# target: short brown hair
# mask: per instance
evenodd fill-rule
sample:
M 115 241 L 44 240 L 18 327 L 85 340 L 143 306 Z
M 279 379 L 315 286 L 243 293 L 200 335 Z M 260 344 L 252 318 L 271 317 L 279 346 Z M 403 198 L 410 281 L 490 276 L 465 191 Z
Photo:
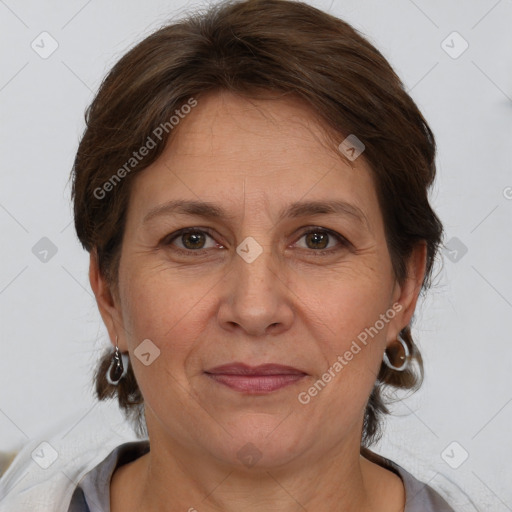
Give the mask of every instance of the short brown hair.
M 74 161 L 72 194 L 77 235 L 86 251 L 96 250 L 100 270 L 114 291 L 132 178 L 158 158 L 172 133 L 169 128 L 145 158 L 109 186 L 105 195 L 105 185 L 148 139 L 157 127 L 169 122 L 170 117 L 191 98 L 198 100 L 207 91 L 225 90 L 255 98 L 259 89 L 300 96 L 312 108 L 329 132 L 338 134 L 339 142 L 349 134 L 355 134 L 365 145 L 364 157 L 370 166 L 384 221 L 387 243 L 396 278 L 401 284 L 406 277 L 406 263 L 415 245 L 424 240 L 427 248 L 427 264 L 422 292 L 431 285 L 432 268 L 443 231 L 441 223 L 429 204 L 428 193 L 435 177 L 435 140 L 430 128 L 414 102 L 383 55 L 348 23 L 302 2 L 286 0 L 227 0 L 165 26 L 144 39 L 123 56 L 107 75 L 86 114 L 86 127 Z M 368 446 L 379 439 L 381 418 L 389 411 L 381 393 L 385 385 L 406 389 L 418 389 L 424 376 L 421 356 L 412 338 L 409 325 L 400 332 L 410 348 L 412 365 L 404 372 L 396 372 L 382 364 L 366 407 L 361 444 Z M 104 376 L 112 355 L 110 349 L 102 358 L 95 374 L 96 390 L 99 399 L 116 396 L 128 416 L 133 415 L 138 433 L 144 434 L 143 400 L 132 370 L 117 387 L 109 385 Z

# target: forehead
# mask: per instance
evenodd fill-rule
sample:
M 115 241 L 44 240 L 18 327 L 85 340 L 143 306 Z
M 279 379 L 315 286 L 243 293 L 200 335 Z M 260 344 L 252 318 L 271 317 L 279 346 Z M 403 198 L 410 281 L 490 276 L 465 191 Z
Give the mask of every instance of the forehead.
M 228 160 L 235 155 L 239 158 L 243 158 L 245 164 L 256 175 L 260 172 L 270 171 L 276 166 L 289 160 L 302 160 L 306 162 L 312 162 L 318 159 L 318 152 L 320 149 L 324 160 L 329 156 L 334 164 L 341 157 L 331 142 L 326 140 L 326 127 L 321 124 L 314 111 L 307 103 L 294 95 L 284 96 L 268 93 L 262 93 L 256 98 L 248 98 L 222 90 L 203 94 L 198 101 L 198 106 L 187 116 L 183 119 L 167 145 L 166 153 L 175 157 L 185 155 L 189 158 L 208 158 L 213 154 Z M 316 155 L 310 152 L 314 148 Z
M 249 99 L 224 91 L 201 95 L 196 107 L 180 121 L 159 158 L 150 166 L 135 177 L 130 206 L 142 212 L 172 199 L 215 200 L 235 205 L 242 201 L 253 201 L 265 205 L 289 203 L 302 199 L 307 200 L 335 199 L 349 200 L 365 211 L 368 217 L 379 213 L 375 211 L 377 200 L 370 171 L 362 156 L 350 163 L 343 159 L 332 140 L 326 136 L 326 130 L 309 106 L 295 97 Z

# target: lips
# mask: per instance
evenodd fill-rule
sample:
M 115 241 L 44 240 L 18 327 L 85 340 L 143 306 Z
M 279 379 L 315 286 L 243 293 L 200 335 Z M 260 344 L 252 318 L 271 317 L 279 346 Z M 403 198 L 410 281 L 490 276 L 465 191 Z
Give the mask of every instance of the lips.
M 265 364 L 253 367 L 242 363 L 232 363 L 213 368 L 206 371 L 206 373 L 213 374 L 245 375 L 251 375 L 255 376 L 260 375 L 295 375 L 299 374 L 304 375 L 305 373 L 295 368 L 289 366 L 274 364 Z
M 242 363 L 233 363 L 215 367 L 205 371 L 206 375 L 217 383 L 224 385 L 234 390 L 251 394 L 263 394 L 278 390 L 294 383 L 304 378 L 307 374 L 299 369 L 288 366 L 276 364 L 265 364 L 253 367 Z

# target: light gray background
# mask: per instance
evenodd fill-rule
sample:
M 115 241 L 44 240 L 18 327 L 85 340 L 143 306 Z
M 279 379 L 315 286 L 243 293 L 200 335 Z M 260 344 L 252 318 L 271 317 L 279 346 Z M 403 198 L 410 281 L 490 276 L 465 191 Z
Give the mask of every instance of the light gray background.
M 463 489 L 481 510 L 512 511 L 512 445 L 510 438 L 512 415 L 512 341 L 509 329 L 512 317 L 512 175 L 511 171 L 512 85 L 512 0 L 442 1 L 438 0 L 346 1 L 317 0 L 308 2 L 345 19 L 369 37 L 391 62 L 432 127 L 438 141 L 438 179 L 431 199 L 445 226 L 447 248 L 433 291 L 417 311 L 414 330 L 425 360 L 426 380 L 422 390 L 395 407 L 395 416 L 388 421 L 384 440 L 375 448 L 443 492 Z M 91 370 L 107 339 L 87 280 L 88 256 L 79 246 L 72 226 L 68 178 L 83 125 L 83 114 L 106 72 L 127 49 L 179 12 L 204 3 L 179 1 L 80 1 L 0 0 L 0 145 L 0 227 L 2 235 L 0 277 L 0 450 L 11 450 L 63 423 L 72 426 L 98 413 L 98 426 L 118 414 L 113 403 L 101 415 L 92 394 Z M 56 51 L 44 60 L 32 48 L 45 30 L 59 43 Z M 50 238 L 58 252 L 44 263 L 31 250 L 42 237 Z M 470 46 L 459 57 L 451 57 L 463 47 L 452 31 L 457 31 Z M 456 469 L 451 467 L 461 462 L 465 450 L 470 456 Z M 463 256 L 456 244 L 468 247 Z

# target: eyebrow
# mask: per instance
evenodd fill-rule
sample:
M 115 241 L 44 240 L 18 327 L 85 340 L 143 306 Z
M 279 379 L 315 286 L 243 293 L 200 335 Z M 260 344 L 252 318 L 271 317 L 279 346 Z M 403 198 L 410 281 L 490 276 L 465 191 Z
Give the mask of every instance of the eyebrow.
M 295 202 L 282 209 L 278 217 L 278 221 L 288 218 L 296 218 L 306 216 L 325 214 L 332 214 L 352 217 L 353 218 L 370 230 L 369 222 L 363 211 L 355 205 L 341 200 L 327 200 L 323 201 L 302 201 Z M 180 215 L 191 215 L 222 220 L 227 220 L 232 219 L 236 216 L 230 214 L 221 206 L 211 202 L 198 201 L 194 200 L 172 200 L 161 205 L 152 208 L 144 217 L 143 224 L 157 217 L 176 214 Z

